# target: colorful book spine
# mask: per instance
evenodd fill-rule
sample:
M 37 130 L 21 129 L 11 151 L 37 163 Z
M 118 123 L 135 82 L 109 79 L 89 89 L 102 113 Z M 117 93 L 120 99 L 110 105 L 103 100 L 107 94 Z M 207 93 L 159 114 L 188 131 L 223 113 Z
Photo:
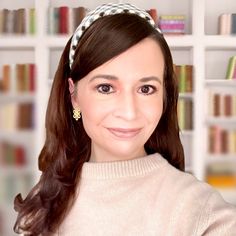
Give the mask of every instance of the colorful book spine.
M 193 91 L 193 66 L 191 65 L 174 65 L 174 69 L 176 77 L 178 82 L 179 88 L 179 92 L 182 93 L 192 93 Z
M 193 128 L 193 105 L 192 100 L 186 99 L 179 99 L 177 108 L 178 116 L 178 121 L 180 130 L 192 130 Z
M 226 79 L 230 80 L 231 79 L 236 79 L 235 73 L 236 67 L 236 56 L 233 56 L 229 58 L 228 67 L 227 65 Z
M 185 16 L 183 15 L 161 15 L 159 21 L 158 19 L 158 23 L 159 27 L 164 34 L 185 34 Z

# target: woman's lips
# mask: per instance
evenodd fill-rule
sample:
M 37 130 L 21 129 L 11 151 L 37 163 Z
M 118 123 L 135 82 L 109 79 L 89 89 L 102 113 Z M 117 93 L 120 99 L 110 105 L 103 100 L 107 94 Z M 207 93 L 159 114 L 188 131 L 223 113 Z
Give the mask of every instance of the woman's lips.
M 131 129 L 115 128 L 108 128 L 109 131 L 114 135 L 119 138 L 131 138 L 136 136 L 141 130 L 141 128 Z

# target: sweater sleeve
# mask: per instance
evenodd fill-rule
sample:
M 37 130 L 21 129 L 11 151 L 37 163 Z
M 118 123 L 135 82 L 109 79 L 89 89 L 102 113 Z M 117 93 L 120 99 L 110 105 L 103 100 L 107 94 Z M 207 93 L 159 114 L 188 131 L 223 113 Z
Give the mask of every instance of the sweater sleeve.
M 230 204 L 225 202 L 221 195 L 218 192 L 215 191 L 211 192 L 205 204 L 205 206 L 202 211 L 202 213 L 200 217 L 198 231 L 197 235 L 212 236 L 236 236 L 236 207 Z

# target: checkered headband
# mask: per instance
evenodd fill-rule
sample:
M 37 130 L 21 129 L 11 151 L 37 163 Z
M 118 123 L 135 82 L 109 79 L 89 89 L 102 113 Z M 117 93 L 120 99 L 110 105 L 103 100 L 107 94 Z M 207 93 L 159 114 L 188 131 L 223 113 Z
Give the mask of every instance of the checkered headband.
M 128 3 L 110 3 L 106 4 L 103 4 L 99 6 L 95 9 L 89 12 L 82 21 L 75 31 L 72 38 L 71 43 L 69 55 L 69 64 L 71 69 L 74 60 L 74 56 L 76 48 L 78 44 L 79 40 L 85 31 L 85 30 L 89 28 L 92 23 L 103 16 L 112 15 L 124 13 L 133 14 L 137 15 L 145 19 L 149 24 L 155 28 L 155 23 L 151 16 L 144 10 L 139 9 L 135 6 Z M 160 29 L 156 28 L 157 31 L 161 33 Z

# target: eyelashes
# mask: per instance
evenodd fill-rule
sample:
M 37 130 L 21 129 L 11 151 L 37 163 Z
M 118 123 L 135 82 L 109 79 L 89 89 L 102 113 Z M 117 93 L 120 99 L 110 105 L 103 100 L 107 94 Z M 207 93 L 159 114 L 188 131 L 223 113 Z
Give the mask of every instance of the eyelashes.
M 110 84 L 104 83 L 105 84 L 100 84 L 96 86 L 97 93 L 98 91 L 99 93 L 108 95 L 116 92 L 115 88 Z M 137 91 L 139 94 L 146 95 L 150 95 L 155 93 L 156 91 L 157 93 L 157 88 L 155 86 L 151 85 L 150 85 L 146 84 L 148 85 L 143 85 L 138 88 Z
M 141 86 L 138 90 L 138 93 L 140 93 L 144 95 L 150 95 L 156 92 L 157 90 L 157 88 L 155 86 L 151 85 L 145 85 Z
M 115 91 L 112 85 L 108 84 L 99 84 L 101 85 L 97 85 L 96 88 L 99 93 L 105 94 L 109 94 L 114 92 Z

